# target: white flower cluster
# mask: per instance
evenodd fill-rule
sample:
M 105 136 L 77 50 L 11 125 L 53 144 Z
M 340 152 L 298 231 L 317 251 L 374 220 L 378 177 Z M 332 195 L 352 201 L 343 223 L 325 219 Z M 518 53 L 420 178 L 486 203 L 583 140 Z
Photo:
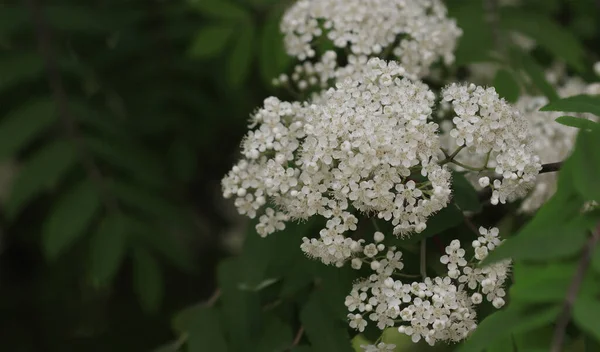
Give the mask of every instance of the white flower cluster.
M 409 1 L 405 0 L 299 0 L 284 13 L 280 28 L 285 36 L 285 44 L 288 54 L 303 61 L 314 56 L 316 43 L 325 38 L 339 48 L 348 48 L 353 55 L 379 55 L 385 52 L 393 53 L 413 78 L 425 76 L 433 63 L 441 59 L 447 64 L 453 63 L 456 43 L 462 32 L 456 25 L 455 20 L 447 18 L 447 10 L 442 1 L 434 0 Z
M 444 101 L 451 103 L 456 116 L 452 119 L 454 126 L 449 132 L 449 136 L 455 143 L 455 147 L 467 148 L 468 154 L 462 154 L 457 160 L 464 162 L 484 162 L 480 165 L 469 165 L 479 172 L 494 171 L 503 178 L 494 180 L 491 184 L 493 191 L 491 204 L 504 203 L 525 196 L 530 188 L 534 185 L 536 177 L 541 169 L 539 157 L 534 153 L 531 139 L 529 137 L 530 130 L 528 122 L 519 112 L 499 97 L 494 88 L 484 88 L 473 85 L 463 85 L 453 84 L 446 87 L 442 92 Z M 480 183 L 483 188 L 491 183 L 488 176 L 480 178 Z
M 257 127 L 248 133 L 242 144 L 242 153 L 245 158 L 237 164 L 222 182 L 224 197 L 236 197 L 235 203 L 239 212 L 253 218 L 266 203 L 275 204 L 277 211 L 270 207 L 260 216 L 257 230 L 263 236 L 284 228 L 284 221 L 292 219 L 305 219 L 318 214 L 328 219 L 326 228 L 320 231 L 319 239 L 304 239 L 302 249 L 307 255 L 321 259 L 324 263 L 341 265 L 362 249 L 361 243 L 342 236 L 344 232 L 355 230 L 358 220 L 352 209 L 373 214 L 394 224 L 394 234 L 401 235 L 425 230 L 427 218 L 447 205 L 450 198 L 450 171 L 438 164 L 439 150 L 438 125 L 430 121 L 435 96 L 425 84 L 398 77 L 404 70 L 394 62 L 387 62 L 374 58 L 366 63 L 361 75 L 354 78 L 349 77 L 323 93 L 310 104 L 280 102 L 277 98 L 266 98 L 264 107 L 253 116 L 251 127 Z
M 249 131 L 242 144 L 242 154 L 246 157 L 237 163 L 222 181 L 223 194 L 226 199 L 236 195 L 235 204 L 240 214 L 253 218 L 257 216 L 257 212 L 266 204 L 268 197 L 287 192 L 298 185 L 298 169 L 284 167 L 289 161 L 293 161 L 295 152 L 299 147 L 299 139 L 305 136 L 303 129 L 302 117 L 303 107 L 300 103 L 293 103 L 281 102 L 277 98 L 271 97 L 265 100 L 264 105 L 253 117 L 250 127 L 260 125 L 257 130 Z M 257 227 L 258 234 L 265 236 L 277 230 L 281 230 L 285 227 L 284 222 L 290 218 L 286 213 L 280 212 L 267 208 L 264 212 Z
M 385 249 L 381 243 L 376 246 L 381 255 L 370 253 L 363 260 L 371 262 L 371 268 L 374 272 L 366 279 L 355 284 L 346 299 L 345 304 L 349 311 L 348 317 L 350 327 L 363 332 L 370 319 L 380 329 L 396 326 L 397 322 L 401 321 L 398 331 L 410 336 L 414 343 L 424 339 L 429 345 L 434 345 L 436 341 L 458 342 L 466 338 L 477 326 L 476 313 L 473 307 L 482 303 L 485 299 L 498 309 L 505 304 L 503 286 L 508 276 L 510 265 L 510 261 L 504 261 L 482 268 L 475 267 L 501 242 L 498 236 L 498 228 L 486 229 L 480 227 L 480 237 L 472 244 L 475 260 L 470 263 L 464 258 L 467 251 L 462 249 L 458 240 L 454 240 L 445 250 L 446 254 L 439 260 L 448 267 L 448 275 L 444 277 L 426 278 L 421 282 L 404 282 L 393 277 L 402 275 L 399 271 L 404 267 L 400 259 L 403 255 L 393 247 Z
M 393 62 L 388 63 L 378 59 L 371 59 L 361 80 L 347 79 L 325 93 L 320 104 L 311 106 L 311 112 L 306 114 L 305 129 L 306 135 L 298 161 L 314 189 L 318 188 L 331 194 L 324 209 L 313 208 L 316 212 L 329 218 L 334 213 L 345 210 L 347 202 L 360 211 L 374 213 L 379 217 L 392 222 L 396 235 L 425 230 L 425 221 L 430 215 L 446 206 L 450 193 L 450 173 L 437 164 L 439 145 L 436 124 L 430 121 L 435 96 L 425 84 L 398 78 L 400 68 Z M 307 211 L 311 204 L 301 203 L 297 209 L 298 213 Z
M 328 220 L 317 238 L 304 238 L 301 248 L 308 256 L 320 259 L 323 263 L 341 266 L 364 250 L 363 242 L 344 236 L 345 232 L 357 230 L 357 211 L 391 222 L 396 236 L 424 231 L 428 218 L 449 203 L 451 193 L 449 172 L 441 159 L 438 125 L 431 121 L 435 96 L 425 84 L 402 78 L 403 69 L 396 63 L 373 58 L 336 85 L 305 103 L 286 103 L 272 97 L 265 100 L 265 105 L 252 117 L 251 130 L 241 144 L 244 157 L 222 181 L 224 197 L 236 197 L 235 203 L 239 212 L 253 218 L 259 215 L 258 233 L 264 236 L 285 228 L 286 221 L 320 215 Z M 443 90 L 444 103 L 452 106 L 457 116 L 453 120 L 454 124 L 445 139 L 451 138 L 457 147 L 464 148 L 480 156 L 487 156 L 483 171 L 495 171 L 504 179 L 494 180 L 492 202 L 502 202 L 523 194 L 531 186 L 540 166 L 526 138 L 529 134 L 527 123 L 490 88 L 452 85 Z M 481 179 L 482 186 L 488 186 L 489 178 Z
M 295 66 L 294 71 L 289 77 L 285 74 L 282 74 L 277 78 L 272 81 L 275 86 L 284 86 L 292 84 L 291 88 L 295 88 L 299 91 L 304 91 L 311 87 L 317 87 L 322 90 L 330 86 L 334 79 L 336 79 L 341 73 L 337 63 L 337 55 L 335 51 L 327 50 L 316 64 L 309 61 L 305 61 L 301 64 Z M 349 65 L 350 68 L 355 66 Z
M 560 112 L 540 111 L 538 110 L 549 103 L 548 99 L 544 96 L 536 96 L 522 95 L 515 104 L 515 108 L 522 113 L 522 119 L 529 123 L 528 140 L 530 141 L 531 149 L 539 158 L 541 163 L 551 163 L 565 160 L 570 154 L 574 146 L 578 129 L 558 124 L 555 119 L 565 114 Z M 559 96 L 563 98 L 580 94 L 593 95 L 600 95 L 600 82 L 588 83 L 577 77 L 567 77 L 564 64 L 554 64 L 546 73 L 546 79 L 554 85 Z M 538 175 L 532 188 L 523 200 L 520 206 L 520 212 L 531 213 L 537 211 L 556 191 L 557 174 L 552 172 Z M 456 141 L 448 134 L 455 126 L 448 120 L 440 122 L 440 127 L 442 131 L 441 144 L 447 148 L 453 148 Z M 465 164 L 477 166 L 482 165 L 486 162 L 486 155 L 474 153 L 466 154 L 462 153 L 456 159 Z M 476 175 L 466 175 L 476 188 L 489 186 L 489 178 L 481 178 Z M 444 118 L 451 107 L 443 103 L 438 112 L 439 118 Z M 570 115 L 596 121 L 596 117 L 590 114 L 570 113 Z M 490 82 L 496 69 L 488 72 L 489 68 L 481 70 L 482 74 L 486 72 L 491 73 L 480 80 Z M 492 156 L 487 165 L 490 169 L 495 167 L 496 162 Z M 472 74 L 470 79 L 476 79 Z M 460 170 L 464 168 L 455 167 Z

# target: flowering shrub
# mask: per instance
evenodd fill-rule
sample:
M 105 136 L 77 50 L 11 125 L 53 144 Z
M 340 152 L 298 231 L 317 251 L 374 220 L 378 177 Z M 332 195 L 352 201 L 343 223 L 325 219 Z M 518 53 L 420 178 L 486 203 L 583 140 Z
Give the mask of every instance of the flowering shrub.
M 309 301 L 300 305 L 298 333 L 291 346 L 296 348 L 305 340 L 317 351 L 349 350 L 350 338 L 356 351 L 400 351 L 402 335 L 417 345 L 421 340 L 430 345 L 461 343 L 461 350 L 477 351 L 495 341 L 506 340 L 543 325 L 558 316 L 552 349 L 561 348 L 580 282 L 574 280 L 558 299 L 527 299 L 528 281 L 542 271 L 539 262 L 560 260 L 583 253 L 575 278 L 586 274 L 590 254 L 599 237 L 597 204 L 600 155 L 591 145 L 598 146 L 599 84 L 544 71 L 532 56 L 538 45 L 556 53 L 551 43 L 527 28 L 503 30 L 497 1 L 492 1 L 485 18 L 493 39 L 489 54 L 497 63 L 484 69 L 493 71 L 494 82 L 477 85 L 467 81 L 487 81 L 481 66 L 459 76 L 454 65 L 469 63 L 460 48 L 473 34 L 461 29 L 442 1 L 377 1 L 299 0 L 285 10 L 279 27 L 286 53 L 298 61 L 292 72 L 274 77 L 274 86 L 286 89 L 290 102 L 271 95 L 251 116 L 248 131 L 241 143 L 241 158 L 222 180 L 223 197 L 232 199 L 238 213 L 254 219 L 255 231 L 263 240 L 252 239 L 242 258 L 252 263 L 262 245 L 270 251 L 288 250 L 288 257 L 304 254 L 292 273 L 281 273 L 262 281 L 253 281 L 251 292 L 258 292 L 283 279 L 282 297 L 294 291 L 288 285 L 311 286 Z M 508 220 L 540 211 L 515 237 L 516 226 L 507 226 L 492 214 Z M 590 321 L 575 304 L 575 321 L 585 333 L 590 333 Z M 594 160 L 593 172 L 581 172 L 588 157 Z M 557 55 L 573 67 L 581 64 L 574 57 Z M 298 235 L 296 223 L 308 223 Z M 311 259 L 321 263 L 306 271 Z M 516 326 L 498 328 L 505 320 Z M 576 233 L 572 241 L 565 239 L 566 233 Z M 546 111 L 570 111 L 575 116 Z M 347 328 L 337 326 L 343 317 Z M 299 284 L 297 274 L 307 279 Z
M 34 302 L 6 306 L 1 350 L 29 350 L 31 342 L 20 330 L 30 331 L 30 312 L 61 315 L 35 321 L 34 331 L 54 331 L 33 342 L 43 350 L 60 350 L 67 339 L 84 348 L 122 341 L 135 350 L 147 350 L 164 337 L 164 319 L 147 319 L 150 314 L 166 316 L 186 305 L 170 322 L 176 337 L 155 352 L 537 351 L 600 351 L 600 126 L 600 15 L 596 0 L 320 0 L 50 1 L 30 0 L 0 4 L 0 156 L 0 292 L 8 303 L 16 297 Z M 200 294 L 210 298 L 191 304 Z
M 286 11 L 280 24 L 287 53 L 301 61 L 290 77 L 282 73 L 273 83 L 290 89 L 299 100 L 291 103 L 270 96 L 253 116 L 242 144 L 242 158 L 222 181 L 223 196 L 233 198 L 239 213 L 258 220 L 255 231 L 261 236 L 291 236 L 274 232 L 285 231 L 287 223 L 321 217 L 324 227 L 304 236 L 299 249 L 308 257 L 338 268 L 350 266 L 356 273 L 345 299 L 348 326 L 360 334 L 375 325 L 380 335 L 374 342 L 359 345 L 363 351 L 395 351 L 397 345 L 382 340 L 390 327 L 417 343 L 422 340 L 430 344 L 462 342 L 478 332 L 479 306 L 487 302 L 496 310 L 507 303 L 506 286 L 511 279 L 511 259 L 516 260 L 509 244 L 503 244 L 498 227 L 477 229 L 466 215 L 467 229 L 475 230 L 477 237 L 465 248 L 455 232 L 445 233 L 447 246 L 435 255 L 442 266 L 431 276 L 426 256 L 432 253 L 424 239 L 441 231 L 426 231 L 437 214 L 448 208 L 462 212 L 481 208 L 461 209 L 462 197 L 475 197 L 494 206 L 514 203 L 518 212 L 533 213 L 558 192 L 552 199 L 560 198 L 555 175 L 538 175 L 557 170 L 544 163 L 566 160 L 573 151 L 578 130 L 553 121 L 560 114 L 539 111 L 556 97 L 522 95 L 512 104 L 500 96 L 495 88 L 452 82 L 437 88 L 424 83 L 433 64 L 452 65 L 457 40 L 463 34 L 440 1 L 321 1 L 299 0 Z M 598 86 L 568 80 L 558 87 L 559 95 L 600 94 Z M 420 241 L 419 272 L 406 268 L 404 250 L 409 247 Z M 598 132 L 595 116 L 572 104 L 579 119 Z M 319 54 L 317 43 L 325 40 L 345 52 L 330 49 Z M 530 76 L 553 89 L 538 73 Z M 582 97 L 586 104 L 600 104 L 600 100 Z M 590 214 L 596 203 L 588 202 L 585 214 Z M 517 244 L 523 235 L 507 242 Z M 556 110 L 562 109 L 561 101 L 556 101 Z M 374 226 L 370 232 L 359 229 Z M 317 338 L 309 330 L 309 339 Z

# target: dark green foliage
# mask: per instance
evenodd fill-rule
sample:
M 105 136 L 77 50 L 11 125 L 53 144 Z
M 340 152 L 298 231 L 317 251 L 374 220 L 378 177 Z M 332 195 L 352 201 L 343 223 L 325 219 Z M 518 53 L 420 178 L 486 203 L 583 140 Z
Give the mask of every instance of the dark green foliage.
M 43 5 L 43 17 L 49 28 L 54 63 L 65 96 L 57 99 L 56 82 L 47 82 L 48 57 L 40 55 L 30 10 L 18 1 L 0 5 L 0 159 L 15 161 L 19 167 L 0 217 L 0 307 L 4 319 L 0 331 L 0 351 L 98 350 L 107 351 L 144 351 L 163 345 L 155 352 L 281 352 L 360 351 L 360 344 L 373 343 L 380 335 L 383 342 L 397 344 L 397 351 L 548 351 L 565 299 L 600 218 L 599 212 L 582 213 L 585 202 L 600 199 L 600 129 L 597 122 L 567 115 L 574 112 L 600 115 L 600 97 L 578 96 L 561 99 L 544 73 L 557 59 L 566 63 L 570 72 L 592 80 L 591 63 L 600 59 L 596 4 L 591 1 L 534 0 L 500 8 L 497 28 L 491 25 L 483 1 L 450 0 L 445 4 L 464 32 L 456 52 L 456 63 L 447 70 L 459 77 L 473 63 L 491 63 L 497 70 L 490 84 L 510 103 L 525 94 L 544 95 L 552 102 L 540 110 L 566 112 L 556 122 L 581 130 L 575 150 L 561 168 L 557 193 L 532 218 L 513 214 L 516 205 L 490 208 L 463 174 L 453 173 L 451 204 L 430 218 L 424 231 L 407 239 L 392 237 L 390 224 L 379 222 L 388 244 L 402 248 L 406 273 L 419 274 L 419 243 L 425 239 L 427 275 L 444 273 L 438 258 L 451 238 L 467 244 L 476 237 L 469 221 L 487 227 L 502 219 L 509 225 L 500 230 L 506 242 L 488 256 L 486 263 L 509 258 L 515 262 L 505 309 L 493 313 L 487 308 L 479 312 L 480 326 L 465 344 L 430 348 L 423 343 L 416 344 L 393 328 L 381 332 L 370 326 L 361 334 L 348 328 L 345 298 L 358 274 L 347 267 L 340 269 L 306 258 L 299 248 L 303 237 L 317 237 L 321 220 L 287 224 L 286 230 L 263 239 L 248 225 L 240 253 L 221 258 L 231 219 L 219 195 L 219 180 L 232 165 L 250 113 L 269 93 L 287 98 L 270 85 L 272 79 L 289 71 L 294 60 L 286 55 L 278 22 L 289 1 L 263 0 L 159 0 L 35 1 Z M 599 351 L 600 250 L 594 249 L 576 296 L 565 340 L 565 350 Z M 525 52 L 513 38 L 515 32 L 537 41 L 535 49 Z M 355 236 L 370 238 L 377 227 L 363 218 Z M 217 293 L 208 301 L 197 302 L 212 291 Z M 317 50 L 332 49 L 325 40 Z
M 589 120 L 582 118 L 570 116 L 561 116 L 556 119 L 556 123 L 557 122 L 564 125 L 581 129 L 590 130 L 596 129 L 600 128 L 599 124 Z
M 491 347 L 505 338 L 509 338 L 511 334 L 516 334 L 547 325 L 554 322 L 559 313 L 559 307 L 553 307 L 543 306 L 535 308 L 527 308 L 518 306 L 514 304 L 509 308 L 496 312 L 489 316 L 479 324 L 478 328 L 470 338 L 457 349 L 457 351 L 464 352 L 473 351 L 478 352 L 485 348 Z
M 218 311 L 213 308 L 205 308 L 199 312 L 190 320 L 188 333 L 189 335 L 187 352 L 200 352 L 208 350 L 218 352 L 223 352 L 227 351 L 226 340 L 221 328 L 222 323 Z
M 149 312 L 153 312 L 157 310 L 161 302 L 164 290 L 162 274 L 157 262 L 151 254 L 142 248 L 138 248 L 133 252 L 134 276 L 134 284 L 136 292 L 139 296 L 142 307 Z
M 321 293 L 317 291 L 311 295 L 311 296 L 301 312 L 300 321 L 305 327 L 308 338 L 311 343 L 313 352 L 325 352 L 334 350 L 342 352 L 351 351 L 350 340 L 344 322 L 331 319 L 331 315 L 337 315 L 331 310 L 330 306 Z
M 497 73 L 493 83 L 496 90 L 500 96 L 505 98 L 508 102 L 515 102 L 518 98 L 520 94 L 520 89 L 518 81 L 514 77 L 512 73 L 506 70 L 502 69 L 497 72 Z
M 478 198 L 478 193 L 470 182 L 460 173 L 454 172 L 452 178 L 453 201 L 460 210 L 467 211 L 477 211 L 481 210 L 481 206 L 480 202 Z

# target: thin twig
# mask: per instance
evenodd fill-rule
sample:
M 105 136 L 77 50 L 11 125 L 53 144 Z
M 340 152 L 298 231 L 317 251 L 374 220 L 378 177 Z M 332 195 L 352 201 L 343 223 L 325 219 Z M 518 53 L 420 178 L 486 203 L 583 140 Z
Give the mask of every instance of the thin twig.
M 439 165 L 443 165 L 449 163 L 449 162 L 453 162 L 455 158 L 460 152 L 462 150 L 467 146 L 463 145 L 459 147 L 451 154 L 447 154 L 449 153 L 444 149 L 442 148 L 441 150 L 445 156 L 446 158 L 439 163 Z
M 206 299 L 205 306 L 210 307 L 214 306 L 220 297 L 222 293 L 222 292 L 218 287 L 215 291 L 207 301 Z
M 551 352 L 558 352 L 562 350 L 566 329 L 571 317 L 571 313 L 578 293 L 585 276 L 587 270 L 590 264 L 593 252 L 600 238 L 600 224 L 599 224 L 588 240 L 583 250 L 578 267 L 568 289 L 567 295 L 563 304 L 563 308 L 555 327 L 552 345 Z
M 103 176 L 99 168 L 92 157 L 88 154 L 85 141 L 79 129 L 75 120 L 71 114 L 68 104 L 68 98 L 63 85 L 61 75 L 56 60 L 53 48 L 51 30 L 46 22 L 40 4 L 35 0 L 25 0 L 26 4 L 31 14 L 40 53 L 45 63 L 48 82 L 52 92 L 62 123 L 69 138 L 73 141 L 80 156 L 80 160 L 90 179 L 100 191 L 104 205 L 110 211 L 114 213 L 120 213 L 118 204 L 116 200 L 111 194 Z
M 464 218 L 464 222 L 470 230 L 474 232 L 475 234 L 479 236 L 480 235 L 479 230 L 475 224 L 471 221 L 471 219 L 465 216 Z
M 420 273 L 424 281 L 427 277 L 426 268 L 426 240 L 424 237 L 421 241 L 420 248 Z
M 561 168 L 563 164 L 562 160 L 561 162 L 559 162 L 544 164 L 542 165 L 542 169 L 540 170 L 540 174 L 545 173 L 551 172 L 555 172 L 560 171 Z
M 559 162 L 543 164 L 539 174 L 541 174 L 560 171 L 564 162 Z M 479 200 L 483 202 L 483 201 L 488 200 L 491 196 L 492 192 L 491 188 L 487 187 L 479 192 L 478 196 Z M 500 177 L 490 179 L 490 184 L 492 184 L 496 179 L 501 180 L 501 177 Z
M 504 50 L 504 45 L 500 25 L 499 2 L 498 0 L 483 0 L 484 2 L 485 15 L 486 21 L 491 30 L 493 43 L 495 48 L 498 53 L 502 54 Z
M 304 333 L 304 327 L 302 326 L 301 325 L 291 345 L 288 349 L 288 350 L 292 350 L 295 346 L 298 346 L 301 340 Z
M 374 217 L 371 217 L 372 224 L 373 224 L 376 231 L 381 232 L 376 220 L 375 219 Z

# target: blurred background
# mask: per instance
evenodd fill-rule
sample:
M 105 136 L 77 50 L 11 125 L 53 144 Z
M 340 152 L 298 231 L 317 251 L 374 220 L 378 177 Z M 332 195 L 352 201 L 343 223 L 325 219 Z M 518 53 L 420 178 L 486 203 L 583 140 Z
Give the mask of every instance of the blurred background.
M 281 15 L 290 2 L 279 0 L 0 0 L 0 351 L 149 351 L 175 338 L 170 324 L 179 310 L 207 299 L 215 292 L 215 267 L 221 259 L 239 253 L 246 233 L 254 230 L 220 194 L 220 181 L 238 157 L 238 145 L 246 131 L 248 118 L 268 95 L 291 98 L 271 85 L 272 78 L 292 68 L 294 61 L 286 56 L 278 28 Z M 600 57 L 600 18 L 595 0 L 525 0 L 500 2 L 506 6 L 518 6 L 533 16 L 510 22 L 523 33 L 536 37 L 541 49 L 535 52 L 542 65 L 552 64 L 547 47 L 559 47 L 552 53 L 568 62 L 578 60 L 579 51 L 591 60 Z M 465 32 L 457 53 L 456 73 L 463 74 L 483 68 L 469 65 L 485 61 L 492 34 L 485 24 L 482 1 L 448 1 L 447 6 Z M 577 39 L 579 46 L 541 41 L 535 35 L 547 30 L 548 20 L 562 35 Z

